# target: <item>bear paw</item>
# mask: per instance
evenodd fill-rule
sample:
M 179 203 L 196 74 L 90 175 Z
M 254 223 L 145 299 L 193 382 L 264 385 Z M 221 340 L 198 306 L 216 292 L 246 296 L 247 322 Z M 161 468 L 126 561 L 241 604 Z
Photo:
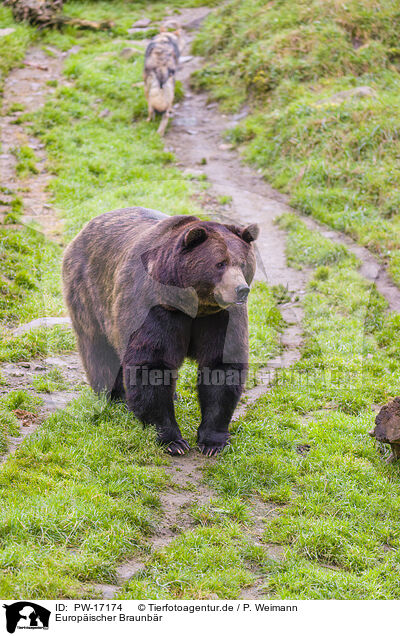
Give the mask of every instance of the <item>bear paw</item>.
M 187 441 L 183 439 L 178 439 L 180 440 L 175 440 L 165 444 L 166 448 L 166 451 L 171 455 L 184 455 L 186 451 L 190 450 L 190 447 Z

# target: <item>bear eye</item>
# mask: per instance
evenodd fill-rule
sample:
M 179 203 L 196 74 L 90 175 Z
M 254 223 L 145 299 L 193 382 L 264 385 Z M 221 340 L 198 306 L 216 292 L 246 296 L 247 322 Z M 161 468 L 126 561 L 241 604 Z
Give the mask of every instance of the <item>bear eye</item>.
M 223 269 L 226 265 L 226 261 L 223 261 L 218 263 L 217 262 L 216 267 L 219 269 Z

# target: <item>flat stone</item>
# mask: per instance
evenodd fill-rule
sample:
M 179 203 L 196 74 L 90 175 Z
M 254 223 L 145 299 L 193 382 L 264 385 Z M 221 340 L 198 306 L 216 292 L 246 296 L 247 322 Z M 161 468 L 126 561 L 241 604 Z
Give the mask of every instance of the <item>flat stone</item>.
M 14 33 L 15 29 L 10 27 L 6 28 L 1 28 L 0 31 L 0 37 L 4 37 L 9 35 L 13 33 Z
M 54 412 L 60 409 L 64 408 L 73 400 L 80 396 L 78 391 L 72 392 L 63 392 L 55 392 L 48 394 L 43 394 L 42 397 L 46 411 L 50 412 Z
M 375 90 L 368 86 L 362 86 L 352 89 L 338 92 L 329 97 L 323 99 L 316 102 L 317 104 L 334 103 L 340 103 L 349 99 L 356 98 L 376 98 L 377 94 Z
M 43 317 L 31 321 L 28 323 L 21 325 L 12 331 L 13 335 L 18 336 L 35 329 L 42 328 L 40 327 L 50 328 L 56 325 L 65 325 L 70 326 L 71 322 L 69 317 Z
M 79 45 L 74 45 L 64 54 L 67 55 L 72 55 L 77 53 L 81 50 L 81 46 Z
M 147 18 L 143 18 L 136 21 L 136 22 L 131 25 L 131 29 L 143 29 L 147 27 L 151 24 L 151 19 Z
M 125 47 L 120 53 L 120 57 L 121 57 L 126 60 L 128 60 L 134 57 L 140 53 L 142 52 L 130 47 Z
M 64 360 L 62 358 L 54 356 L 55 357 L 49 356 L 44 360 L 45 365 L 56 366 L 67 366 L 68 363 Z
M 204 176 L 204 172 L 201 170 L 188 168 L 184 170 L 183 173 L 186 176 L 188 176 L 193 179 L 199 178 Z

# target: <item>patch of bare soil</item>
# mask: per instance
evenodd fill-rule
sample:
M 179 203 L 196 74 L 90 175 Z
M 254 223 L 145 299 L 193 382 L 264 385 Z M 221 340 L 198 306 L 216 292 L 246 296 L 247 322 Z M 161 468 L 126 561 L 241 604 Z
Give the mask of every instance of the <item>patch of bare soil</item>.
M 30 135 L 23 124 L 16 123 L 18 115 L 32 113 L 42 107 L 48 94 L 56 90 L 46 83 L 52 84 L 61 78 L 63 60 L 67 54 L 51 48 L 52 55 L 47 55 L 41 48 L 31 48 L 28 53 L 21 67 L 12 70 L 5 81 L 0 132 L 1 151 L 0 162 L 1 186 L 18 195 L 23 200 L 24 212 L 23 222 L 27 223 L 36 222 L 49 237 L 54 238 L 60 234 L 60 225 L 52 207 L 48 202 L 48 194 L 46 190 L 51 177 L 46 168 L 46 156 L 43 144 L 36 138 Z M 13 151 L 21 146 L 28 146 L 33 150 L 37 158 L 36 166 L 38 173 L 19 179 L 15 171 L 17 160 Z M 0 216 L 9 212 L 7 205 L 0 205 Z M 15 110 L 17 104 L 21 106 L 20 112 Z
M 26 437 L 32 434 L 46 417 L 58 410 L 64 408 L 71 401 L 79 396 L 79 390 L 86 382 L 82 365 L 77 353 L 67 355 L 48 357 L 42 360 L 32 360 L 28 362 L 12 363 L 5 363 L 2 367 L 2 373 L 5 383 L 0 386 L 0 396 L 6 394 L 12 390 L 26 390 L 42 399 L 43 403 L 40 407 L 37 414 L 21 409 L 14 411 L 21 425 L 19 437 L 9 436 L 8 441 L 8 448 L 6 453 L 0 457 L 0 464 L 4 462 L 10 454 L 13 454 L 22 443 Z M 32 384 L 33 379 L 46 374 L 53 369 L 61 370 L 67 388 L 47 393 L 35 391 Z

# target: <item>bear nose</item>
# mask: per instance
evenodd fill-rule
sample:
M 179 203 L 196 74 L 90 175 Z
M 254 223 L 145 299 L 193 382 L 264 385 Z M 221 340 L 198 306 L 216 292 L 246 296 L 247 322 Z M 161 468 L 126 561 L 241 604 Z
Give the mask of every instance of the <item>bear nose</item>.
M 238 302 L 245 302 L 248 296 L 250 289 L 247 285 L 242 284 L 242 285 L 237 286 L 235 291 L 237 296 Z

